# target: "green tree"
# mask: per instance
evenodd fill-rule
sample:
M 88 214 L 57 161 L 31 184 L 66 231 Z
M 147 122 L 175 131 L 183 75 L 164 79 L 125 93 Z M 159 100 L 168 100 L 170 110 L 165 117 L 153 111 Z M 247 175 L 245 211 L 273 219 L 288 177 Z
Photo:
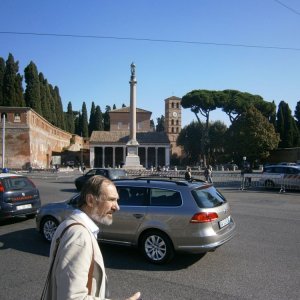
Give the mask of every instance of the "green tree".
M 18 72 L 19 69 L 18 62 L 15 62 L 13 55 L 10 53 L 6 62 L 5 66 L 5 70 L 3 78 L 3 105 L 6 106 L 19 106 L 20 103 L 24 103 L 23 96 L 23 89 L 21 85 L 20 87 L 20 79 L 22 79 L 21 75 Z M 19 89 L 21 88 L 21 94 L 19 90 Z
M 279 141 L 279 134 L 276 133 L 274 127 L 263 114 L 254 107 L 250 107 L 229 127 L 226 138 L 228 142 L 225 144 L 227 153 L 235 153 L 236 157 L 241 161 L 243 156 L 246 156 L 248 160 L 252 162 L 256 160 L 263 160 L 269 156 L 271 150 L 273 150 L 277 148 Z
M 25 106 L 25 102 L 23 92 L 23 85 L 22 87 L 23 80 L 23 76 L 22 76 L 18 73 L 16 76 L 15 82 L 15 86 L 16 102 L 16 106 L 19 107 L 23 107 Z
M 300 101 L 298 101 L 295 108 L 295 112 L 293 113 L 295 113 L 294 117 L 295 117 L 298 129 L 299 131 L 300 129 Z
M 66 116 L 65 114 L 66 126 L 66 130 L 69 132 L 73 134 L 75 133 L 75 126 L 74 115 L 72 107 L 72 103 L 70 102 L 68 102 Z
M 82 126 L 82 136 L 85 137 L 89 137 L 88 124 L 88 120 L 86 104 L 87 103 L 83 102 L 82 107 L 82 122 L 81 120 Z
M 218 121 L 211 123 L 209 127 L 209 142 L 207 151 L 208 153 L 208 158 L 209 164 L 214 165 L 218 163 L 225 162 L 224 146 L 227 142 L 225 137 L 228 129 L 226 125 L 222 122 L 221 121 Z M 232 157 L 233 161 L 236 158 Z
M 277 120 L 276 124 L 277 132 L 279 133 L 280 137 L 279 147 L 282 148 L 286 148 L 295 147 L 299 146 L 299 131 L 296 122 L 291 113 L 289 106 L 286 102 L 282 101 L 279 104 L 277 114 Z
M 43 74 L 40 71 L 39 76 L 40 94 L 40 99 L 42 116 L 47 120 L 50 122 L 51 122 L 51 110 L 49 104 L 49 97 L 50 93 L 48 83 Z
M 5 61 L 1 56 L 0 59 L 0 106 L 3 106 L 4 105 L 3 100 L 3 82 L 5 70 Z
M 30 107 L 35 110 L 38 114 L 42 115 L 41 104 L 40 87 L 40 83 L 38 71 L 36 65 L 31 61 L 28 66 L 24 69 L 25 79 L 26 85 L 25 94 L 25 98 L 26 106 Z
M 183 128 L 182 129 L 177 139 L 177 145 L 183 147 L 186 158 L 185 157 L 186 162 L 184 163 L 189 164 L 195 164 L 199 162 L 201 150 L 201 144 L 199 141 L 201 140 L 203 133 L 203 128 L 204 128 L 203 124 L 199 124 L 199 122 L 192 122 Z
M 206 152 L 207 146 L 209 142 L 208 135 L 209 120 L 210 116 L 210 112 L 214 110 L 220 106 L 220 92 L 215 91 L 201 90 L 193 90 L 182 97 L 181 104 L 183 108 L 190 108 L 195 115 L 196 119 L 198 120 L 199 126 L 204 126 L 202 131 L 202 135 L 200 141 L 201 154 L 203 155 L 204 164 L 206 165 Z M 204 125 L 201 121 L 199 114 L 205 118 Z
M 97 105 L 96 107 L 95 114 L 95 125 L 94 130 L 97 131 L 102 131 L 103 129 L 103 119 L 102 112 L 100 106 Z
M 110 123 L 109 112 L 111 111 L 111 107 L 107 105 L 105 109 L 105 112 L 103 114 L 103 127 L 104 131 L 109 131 L 110 129 Z
M 165 130 L 165 118 L 162 114 L 161 117 L 157 118 L 156 132 L 164 132 Z
M 96 110 L 94 101 L 93 100 L 91 107 L 89 122 L 88 126 L 89 130 L 89 136 L 91 135 L 93 130 L 95 130 L 95 116 Z

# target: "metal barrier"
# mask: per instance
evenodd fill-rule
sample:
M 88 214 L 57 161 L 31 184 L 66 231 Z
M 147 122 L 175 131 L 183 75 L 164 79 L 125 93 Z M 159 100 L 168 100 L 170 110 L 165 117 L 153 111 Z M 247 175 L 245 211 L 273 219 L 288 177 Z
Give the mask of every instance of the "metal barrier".
M 214 171 L 212 175 L 213 184 L 217 187 L 227 187 L 236 188 L 242 190 L 251 189 L 249 188 L 258 189 L 278 189 L 280 193 L 284 193 L 287 189 L 300 190 L 300 175 L 275 174 L 257 173 L 248 173 L 241 175 L 241 173 L 236 171 Z M 128 175 L 131 177 L 143 176 L 148 177 L 154 176 L 163 177 L 177 177 L 184 178 L 185 170 L 181 170 L 177 171 L 173 170 L 165 171 L 137 170 L 128 170 Z M 203 171 L 192 171 L 192 178 L 204 180 L 205 182 L 205 177 Z

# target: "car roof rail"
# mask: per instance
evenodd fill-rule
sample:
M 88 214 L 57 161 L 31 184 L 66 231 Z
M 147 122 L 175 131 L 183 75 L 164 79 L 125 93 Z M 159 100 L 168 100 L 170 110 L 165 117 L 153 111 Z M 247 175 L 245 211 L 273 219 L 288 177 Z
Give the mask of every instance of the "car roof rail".
M 152 175 L 148 176 L 139 176 L 132 179 L 139 180 L 147 180 L 149 183 L 152 179 L 152 181 L 159 181 L 172 182 L 177 184 L 178 185 L 182 185 L 186 186 L 189 184 L 187 183 L 196 182 L 200 182 L 204 183 L 205 181 L 200 179 L 196 179 L 192 178 L 191 180 L 186 180 L 182 177 L 176 176 L 170 176 L 158 175 L 160 176 L 155 175 Z

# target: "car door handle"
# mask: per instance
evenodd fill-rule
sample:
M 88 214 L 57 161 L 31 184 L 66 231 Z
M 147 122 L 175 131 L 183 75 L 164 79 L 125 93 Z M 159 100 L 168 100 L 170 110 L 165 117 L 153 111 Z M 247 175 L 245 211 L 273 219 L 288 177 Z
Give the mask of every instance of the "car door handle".
M 142 218 L 144 215 L 142 214 L 133 214 L 134 217 L 138 219 Z

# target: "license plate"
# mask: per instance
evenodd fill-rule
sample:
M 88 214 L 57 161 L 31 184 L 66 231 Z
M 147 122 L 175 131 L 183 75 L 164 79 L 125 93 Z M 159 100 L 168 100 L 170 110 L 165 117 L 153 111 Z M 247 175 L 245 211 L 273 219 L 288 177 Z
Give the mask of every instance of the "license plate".
M 30 204 L 25 204 L 27 205 L 22 205 L 16 206 L 16 209 L 19 210 L 27 209 L 32 208 L 32 205 Z
M 229 216 L 224 219 L 220 221 L 219 222 L 219 227 L 222 228 L 229 224 L 230 222 L 230 216 Z

